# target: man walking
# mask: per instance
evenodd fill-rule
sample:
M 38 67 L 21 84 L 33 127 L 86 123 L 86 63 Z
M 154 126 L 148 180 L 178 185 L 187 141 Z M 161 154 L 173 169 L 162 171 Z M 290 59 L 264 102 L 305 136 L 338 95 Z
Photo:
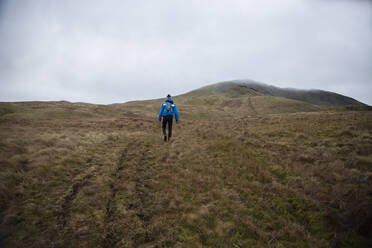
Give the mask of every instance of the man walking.
M 173 115 L 175 115 L 176 121 L 177 124 L 179 120 L 179 114 L 175 104 L 174 103 L 172 99 L 170 94 L 168 94 L 166 98 L 165 102 L 162 103 L 158 118 L 160 122 L 163 117 L 162 128 L 165 143 L 167 140 L 169 141 L 172 135 L 172 131 Z M 167 138 L 166 127 L 168 124 L 168 136 Z

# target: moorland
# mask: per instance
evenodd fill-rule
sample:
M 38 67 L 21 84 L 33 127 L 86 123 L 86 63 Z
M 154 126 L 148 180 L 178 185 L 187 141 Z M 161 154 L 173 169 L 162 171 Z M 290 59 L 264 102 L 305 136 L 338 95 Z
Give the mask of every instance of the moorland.
M 206 87 L 175 97 L 181 120 L 174 128 L 173 140 L 165 143 L 162 139 L 160 124 L 157 117 L 162 99 L 103 105 L 62 101 L 48 102 L 0 102 L 0 247 L 7 247 L 372 247 L 372 113 L 369 107 L 352 99 L 322 92 L 281 91 L 233 82 Z

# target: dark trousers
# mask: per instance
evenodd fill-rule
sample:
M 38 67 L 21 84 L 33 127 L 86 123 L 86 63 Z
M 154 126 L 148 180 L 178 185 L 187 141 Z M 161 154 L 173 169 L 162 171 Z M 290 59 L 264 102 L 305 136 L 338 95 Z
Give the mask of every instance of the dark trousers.
M 172 129 L 173 115 L 169 115 L 167 116 L 163 116 L 162 127 L 163 135 L 166 136 L 167 136 L 166 131 L 166 127 L 168 123 L 168 137 L 169 139 L 172 135 Z

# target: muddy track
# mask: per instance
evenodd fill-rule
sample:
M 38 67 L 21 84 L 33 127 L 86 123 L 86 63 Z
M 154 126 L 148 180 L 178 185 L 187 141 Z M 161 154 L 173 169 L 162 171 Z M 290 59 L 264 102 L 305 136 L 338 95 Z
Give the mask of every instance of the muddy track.
M 78 179 L 76 179 L 76 181 L 71 187 L 69 191 L 64 198 L 61 208 L 62 209 L 60 215 L 58 216 L 57 223 L 58 228 L 60 231 L 64 229 L 67 223 L 68 218 L 70 214 L 70 210 L 72 201 L 74 200 L 79 191 L 87 182 L 94 174 L 96 170 L 96 166 L 93 166 L 88 169 L 86 173 L 85 173 Z
M 136 166 L 135 187 L 135 191 L 133 195 L 132 203 L 128 208 L 136 210 L 136 215 L 142 224 L 142 227 L 145 233 L 140 233 L 136 234 L 134 242 L 136 246 L 143 244 L 148 243 L 154 240 L 149 229 L 149 224 L 153 215 L 154 215 L 152 206 L 153 202 L 153 198 L 151 192 L 151 188 L 149 183 L 152 176 L 152 172 L 146 163 L 147 159 L 146 155 L 147 149 L 146 152 L 143 148 L 138 164 Z
M 136 142 L 131 144 L 122 152 L 121 157 L 112 176 L 114 180 L 110 186 L 111 192 L 110 197 L 107 203 L 106 210 L 103 245 L 105 248 L 118 246 L 121 238 L 130 243 L 135 247 L 152 242 L 155 238 L 150 234 L 152 233 L 149 227 L 154 211 L 154 198 L 150 183 L 154 177 L 153 172 L 148 164 L 148 158 L 147 154 L 149 150 L 143 142 Z M 128 221 L 116 219 L 121 218 L 118 209 L 124 206 L 116 206 L 116 195 L 123 183 L 130 185 L 131 183 L 134 187 L 128 192 L 128 196 L 124 205 L 128 212 L 126 217 Z M 119 172 L 124 168 L 130 175 Z M 125 181 L 122 180 L 124 176 Z
M 257 115 L 258 114 L 251 101 L 251 97 L 248 97 L 248 105 L 252 111 L 254 115 Z
M 114 218 L 114 214 L 116 209 L 115 198 L 118 190 L 114 186 L 118 184 L 120 173 L 120 171 L 124 169 L 126 165 L 126 161 L 128 152 L 136 143 L 130 143 L 122 152 L 119 160 L 116 166 L 112 175 L 113 179 L 112 183 L 110 185 L 110 196 L 108 201 L 106 205 L 105 214 L 104 228 L 104 232 L 103 247 L 114 247 L 116 242 L 114 237 L 115 231 L 113 226 Z

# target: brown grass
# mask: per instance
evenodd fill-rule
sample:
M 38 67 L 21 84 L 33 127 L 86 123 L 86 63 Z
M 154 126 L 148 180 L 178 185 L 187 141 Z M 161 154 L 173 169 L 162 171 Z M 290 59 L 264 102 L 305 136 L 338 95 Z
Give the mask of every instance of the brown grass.
M 372 114 L 368 112 L 317 112 L 268 115 L 260 113 L 262 107 L 253 99 L 232 100 L 219 110 L 212 108 L 217 101 L 203 106 L 179 104 L 182 122 L 174 127 L 174 140 L 167 144 L 161 140 L 160 125 L 156 118 L 158 101 L 99 107 L 98 105 L 64 106 L 64 111 L 84 111 L 90 114 L 81 116 L 62 114 L 58 118 L 38 114 L 54 111 L 55 106 L 47 103 L 32 104 L 33 113 L 30 106 L 18 104 L 17 108 L 30 111 L 25 119 L 16 110 L 0 117 L 0 243 L 1 247 L 368 247 L 371 243 L 371 216 Z M 246 107 L 250 115 L 235 115 L 236 107 Z M 212 118 L 219 111 L 227 111 L 224 118 Z

